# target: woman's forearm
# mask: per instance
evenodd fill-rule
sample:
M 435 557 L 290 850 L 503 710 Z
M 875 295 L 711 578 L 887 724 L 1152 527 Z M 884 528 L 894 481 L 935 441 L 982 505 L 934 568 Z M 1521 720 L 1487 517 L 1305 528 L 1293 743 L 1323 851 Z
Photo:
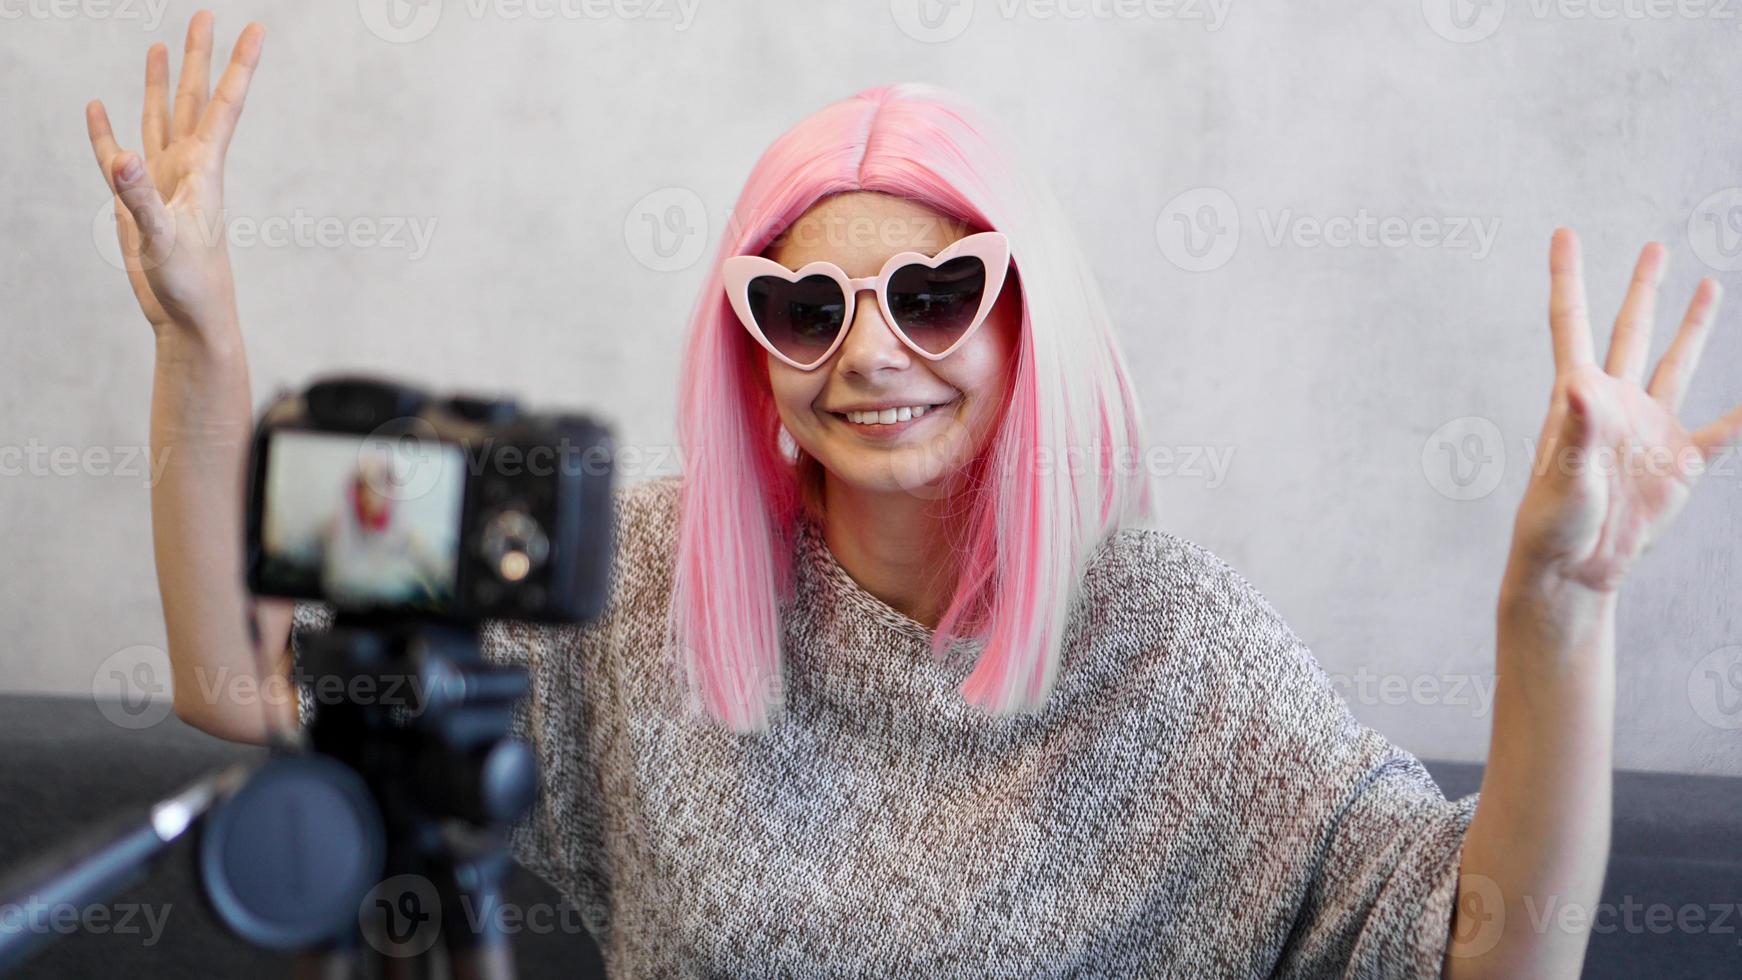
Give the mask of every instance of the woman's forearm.
M 247 628 L 247 594 L 243 579 L 243 515 L 247 463 L 253 419 L 247 367 L 239 332 L 233 323 L 197 333 L 172 328 L 159 331 L 151 419 L 151 453 L 161 473 L 151 490 L 154 553 L 171 660 L 177 716 L 221 738 L 258 742 L 294 718 L 295 705 L 278 675 L 280 654 L 288 634 L 289 614 L 279 603 L 260 605 L 261 640 L 274 659 L 263 685 Z
M 1579 976 L 1606 869 L 1610 838 L 1614 693 L 1615 596 L 1536 572 L 1515 556 L 1508 566 L 1497 611 L 1497 675 L 1491 743 L 1477 810 L 1466 836 L 1461 860 L 1459 893 L 1444 976 L 1456 980 L 1475 977 L 1575 978 Z

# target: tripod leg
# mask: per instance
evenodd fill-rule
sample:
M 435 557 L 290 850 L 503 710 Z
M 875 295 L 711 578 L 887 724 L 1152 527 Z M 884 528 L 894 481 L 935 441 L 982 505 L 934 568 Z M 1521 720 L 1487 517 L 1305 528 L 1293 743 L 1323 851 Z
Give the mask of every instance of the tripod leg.
M 354 950 L 334 949 L 325 951 L 299 953 L 291 973 L 293 980 L 357 980 L 359 967 Z
M 515 980 L 516 969 L 511 945 L 504 940 L 483 945 L 475 945 L 465 951 L 455 950 L 450 952 L 453 980 Z
M 503 925 L 504 886 L 513 863 L 505 845 L 496 840 L 471 853 L 454 857 L 436 884 L 442 891 L 443 939 L 454 980 L 513 980 L 516 976 L 512 938 Z

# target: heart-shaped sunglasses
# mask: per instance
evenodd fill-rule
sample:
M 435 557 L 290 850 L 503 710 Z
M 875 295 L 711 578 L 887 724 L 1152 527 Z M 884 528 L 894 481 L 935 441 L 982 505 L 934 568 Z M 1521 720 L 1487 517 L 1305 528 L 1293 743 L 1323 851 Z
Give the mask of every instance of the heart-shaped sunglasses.
M 726 294 L 745 329 L 776 358 L 800 370 L 812 370 L 824 363 L 842 343 L 854 317 L 858 292 L 871 289 L 888 324 L 905 345 L 928 360 L 940 360 L 958 349 L 986 319 L 1003 285 L 1009 262 L 1009 243 L 1000 232 L 982 232 L 962 237 L 932 256 L 910 251 L 891 256 L 876 276 L 852 278 L 832 262 L 812 261 L 796 271 L 756 254 L 728 257 L 721 267 Z

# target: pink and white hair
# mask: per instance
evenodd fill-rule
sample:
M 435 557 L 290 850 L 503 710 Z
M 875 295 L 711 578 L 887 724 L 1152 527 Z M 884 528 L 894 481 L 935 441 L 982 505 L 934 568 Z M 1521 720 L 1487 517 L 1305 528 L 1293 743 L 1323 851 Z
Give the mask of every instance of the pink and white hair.
M 783 699 L 781 609 L 793 597 L 793 539 L 801 509 L 812 505 L 803 470 L 819 464 L 791 446 L 768 388 L 765 355 L 740 326 L 722 288 L 719 266 L 730 255 L 759 254 L 815 202 L 839 191 L 874 191 L 910 199 L 961 222 L 1007 234 L 1022 299 L 1021 333 L 1007 406 L 976 458 L 977 481 L 964 499 L 963 574 L 934 634 L 932 654 L 941 658 L 959 638 L 982 642 L 978 660 L 959 690 L 969 702 L 997 715 L 1042 707 L 1057 678 L 1062 638 L 1089 554 L 1112 530 L 1153 516 L 1154 496 L 1143 454 L 1142 422 L 1134 389 L 1096 283 L 1053 196 L 1021 166 L 1011 143 L 977 107 L 949 90 L 923 82 L 873 87 L 820 109 L 779 137 L 762 155 L 747 179 L 692 317 L 680 378 L 679 434 L 684 460 L 670 622 L 692 708 L 741 733 L 768 729 L 770 702 Z

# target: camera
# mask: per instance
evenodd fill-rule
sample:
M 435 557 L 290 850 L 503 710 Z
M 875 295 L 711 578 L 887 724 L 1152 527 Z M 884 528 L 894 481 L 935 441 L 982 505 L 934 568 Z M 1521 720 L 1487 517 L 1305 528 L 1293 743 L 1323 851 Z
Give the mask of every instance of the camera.
M 473 624 L 490 617 L 549 622 L 584 622 L 603 610 L 612 546 L 612 478 L 615 444 L 608 428 L 586 415 L 521 413 L 512 399 L 462 394 L 439 395 L 375 376 L 341 375 L 319 378 L 300 392 L 285 392 L 261 414 L 251 446 L 246 524 L 246 586 L 257 595 L 325 600 L 341 611 Z

